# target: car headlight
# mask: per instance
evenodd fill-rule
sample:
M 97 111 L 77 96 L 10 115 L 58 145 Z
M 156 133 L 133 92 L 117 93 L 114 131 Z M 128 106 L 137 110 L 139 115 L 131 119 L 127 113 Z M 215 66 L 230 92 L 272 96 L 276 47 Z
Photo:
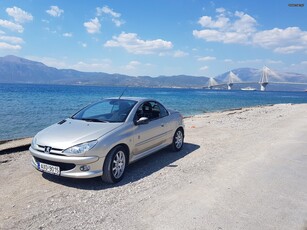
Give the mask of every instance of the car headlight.
M 38 145 L 37 147 L 37 140 L 36 136 L 32 139 L 31 146 L 33 149 L 37 149 Z
M 63 153 L 70 154 L 81 154 L 86 152 L 93 148 L 97 143 L 96 139 L 95 141 L 92 141 L 80 144 L 69 148 L 63 151 Z

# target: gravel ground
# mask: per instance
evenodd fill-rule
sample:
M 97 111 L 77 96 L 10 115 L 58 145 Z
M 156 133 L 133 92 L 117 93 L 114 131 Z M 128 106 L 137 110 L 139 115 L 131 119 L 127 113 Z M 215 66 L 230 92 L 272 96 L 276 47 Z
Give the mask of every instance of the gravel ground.
M 0 196 L 0 229 L 205 229 L 307 229 L 307 112 L 307 105 L 293 105 L 288 104 L 241 109 L 219 113 L 210 113 L 185 119 L 186 131 L 185 145 L 182 151 L 174 153 L 166 149 L 130 165 L 123 181 L 115 185 L 104 184 L 99 178 L 82 180 L 63 178 L 40 173 L 30 166 L 30 152 L 26 151 L 0 155 L 0 181 L 1 185 Z

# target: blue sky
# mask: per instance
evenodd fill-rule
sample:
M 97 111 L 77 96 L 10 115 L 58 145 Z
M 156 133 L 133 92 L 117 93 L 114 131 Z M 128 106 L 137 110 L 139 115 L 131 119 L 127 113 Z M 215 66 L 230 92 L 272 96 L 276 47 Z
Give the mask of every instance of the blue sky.
M 254 1 L 238 0 L 225 1 L 219 0 L 214 1 L 196 0 L 157 0 L 153 1 L 135 0 L 126 1 L 122 0 L 105 1 L 101 0 L 60 0 L 56 1 L 48 0 L 1 0 L 0 7 L 0 57 L 11 54 L 38 61 L 57 68 L 72 68 L 82 71 L 116 73 L 126 74 L 134 76 L 143 76 L 176 75 L 181 74 L 212 77 L 233 69 L 244 67 L 261 68 L 265 65 L 274 70 L 307 74 L 307 7 L 306 0 L 287 1 L 283 0 Z M 290 7 L 289 3 L 304 4 L 297 7 Z

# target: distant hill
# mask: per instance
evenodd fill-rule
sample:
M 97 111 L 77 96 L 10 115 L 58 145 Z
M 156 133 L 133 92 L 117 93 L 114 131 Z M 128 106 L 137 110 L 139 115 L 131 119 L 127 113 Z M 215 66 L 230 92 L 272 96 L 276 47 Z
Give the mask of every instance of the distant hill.
M 149 76 L 140 76 L 136 77 L 119 74 L 111 74 L 100 72 L 83 72 L 71 69 L 59 69 L 47 66 L 40 62 L 33 61 L 15 56 L 9 55 L 10 56 L 0 57 L 0 83 L 24 83 L 47 84 L 93 85 L 110 86 L 152 87 L 161 88 L 201 88 L 207 86 L 209 78 L 184 75 L 151 77 Z M 237 75 L 235 82 L 258 82 L 261 76 L 261 70 L 250 68 L 241 68 L 232 70 L 233 73 Z M 296 73 L 286 73 L 276 72 L 276 75 L 269 75 L 269 82 L 307 82 L 307 76 Z M 302 86 L 280 85 L 269 84 L 268 90 L 301 90 L 307 87 L 307 85 Z M 229 72 L 216 76 L 215 78 L 218 83 L 227 82 Z M 240 84 L 237 85 L 235 89 L 240 89 Z M 256 88 L 259 84 L 254 84 Z
M 114 86 L 123 86 L 146 87 L 170 87 L 193 88 L 200 88 L 206 85 L 208 81 L 208 77 L 199 77 L 183 75 L 175 76 L 162 76 L 156 77 L 142 76 L 136 77 L 118 74 L 111 74 L 100 72 L 83 72 L 70 69 L 60 69 L 49 67 L 42 63 L 10 55 L 11 56 L 0 57 L 0 83 L 25 83 L 48 84 L 70 84 L 91 85 Z
M 63 77 L 56 68 L 49 67 L 40 62 L 36 62 L 21 58 L 14 56 L 8 56 L 0 58 L 0 82 L 5 83 L 45 83 L 50 83 L 54 81 Z

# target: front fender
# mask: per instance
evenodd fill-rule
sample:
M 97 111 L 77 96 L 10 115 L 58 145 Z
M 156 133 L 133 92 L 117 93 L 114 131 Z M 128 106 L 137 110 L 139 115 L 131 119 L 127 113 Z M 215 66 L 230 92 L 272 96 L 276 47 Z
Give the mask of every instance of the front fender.
M 130 152 L 132 151 L 133 147 L 133 136 L 135 128 L 135 124 L 124 124 L 124 125 L 117 129 L 105 135 L 98 139 L 98 142 L 92 150 L 90 151 L 91 153 L 88 152 L 87 154 L 96 155 L 100 157 L 106 157 L 109 152 L 116 146 L 122 144 L 126 145 L 128 149 L 129 155 L 129 160 L 130 158 Z

